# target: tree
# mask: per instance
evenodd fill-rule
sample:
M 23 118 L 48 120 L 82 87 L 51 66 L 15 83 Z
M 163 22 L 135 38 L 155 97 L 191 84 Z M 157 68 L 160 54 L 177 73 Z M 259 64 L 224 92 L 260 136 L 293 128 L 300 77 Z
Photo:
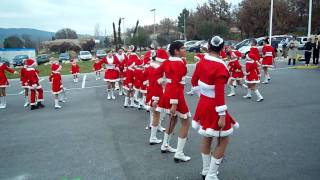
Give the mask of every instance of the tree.
M 178 18 L 178 23 L 177 27 L 179 32 L 184 33 L 184 18 L 186 18 L 186 23 L 189 21 L 187 21 L 190 14 L 190 13 L 185 7 L 179 15 Z
M 10 36 L 6 38 L 5 39 L 3 43 L 4 48 L 23 48 L 24 46 L 24 42 L 17 36 Z
M 36 48 L 37 46 L 36 42 L 32 41 L 30 35 L 24 34 L 21 36 L 23 41 L 24 41 L 24 47 L 27 48 Z
M 114 38 L 113 45 L 117 46 L 117 35 L 114 21 L 113 23 L 113 34 Z
M 118 43 L 117 49 L 121 47 L 122 42 L 121 37 L 121 18 L 119 18 L 118 25 L 118 41 L 117 45 Z
M 81 43 L 82 50 L 87 51 L 91 51 L 95 46 L 95 41 L 92 39 L 85 41 L 82 45 Z
M 137 32 L 135 36 L 131 37 L 131 39 L 129 39 L 129 41 L 130 43 L 140 47 L 147 47 L 151 44 L 151 40 L 150 37 L 142 27 L 138 27 L 136 32 Z
M 105 37 L 104 40 L 104 47 L 110 47 L 112 44 L 109 37 Z
M 55 39 L 77 39 L 78 37 L 76 31 L 73 30 L 68 28 L 63 28 L 65 29 L 62 29 L 56 32 L 55 37 Z

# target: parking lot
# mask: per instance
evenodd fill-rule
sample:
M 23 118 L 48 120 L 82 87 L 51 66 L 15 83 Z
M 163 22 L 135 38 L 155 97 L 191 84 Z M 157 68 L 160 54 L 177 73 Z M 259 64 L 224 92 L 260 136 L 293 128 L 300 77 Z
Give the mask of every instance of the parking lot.
M 77 84 L 73 83 L 71 76 L 63 76 L 63 82 L 67 90 L 67 100 L 62 109 L 55 110 L 48 80 L 45 76 L 41 83 L 45 91 L 45 102 L 46 108 L 33 111 L 23 107 L 24 100 L 18 80 L 10 80 L 11 85 L 8 89 L 7 109 L 0 111 L 0 179 L 7 180 L 59 179 L 64 180 L 91 180 L 95 179 L 122 180 L 161 180 L 166 179 L 201 180 L 200 172 L 202 167 L 202 162 L 199 148 L 201 137 L 191 128 L 185 151 L 192 158 L 190 162 L 179 164 L 174 163 L 172 154 L 160 154 L 160 146 L 152 146 L 148 145 L 149 131 L 144 129 L 149 117 L 148 112 L 123 108 L 124 97 L 119 97 L 114 101 L 108 101 L 103 80 L 96 81 L 94 74 L 82 74 Z M 279 62 L 276 69 L 271 71 L 272 80 L 270 84 L 258 86 L 265 99 L 262 103 L 258 103 L 253 100 L 243 100 L 245 90 L 237 88 L 238 95 L 227 99 L 228 108 L 233 116 L 240 124 L 240 129 L 234 133 L 219 175 L 222 180 L 255 180 L 260 179 L 277 180 L 281 179 L 300 180 L 310 180 L 317 179 L 320 175 L 320 146 L 319 142 L 320 132 L 320 92 L 320 69 L 291 69 L 283 62 Z M 194 112 L 197 102 L 197 96 L 186 96 L 190 110 Z M 172 139 L 173 146 L 176 146 L 177 132 Z M 190 66 L 188 77 L 192 75 L 194 66 Z M 190 82 L 186 86 L 186 91 L 190 89 Z

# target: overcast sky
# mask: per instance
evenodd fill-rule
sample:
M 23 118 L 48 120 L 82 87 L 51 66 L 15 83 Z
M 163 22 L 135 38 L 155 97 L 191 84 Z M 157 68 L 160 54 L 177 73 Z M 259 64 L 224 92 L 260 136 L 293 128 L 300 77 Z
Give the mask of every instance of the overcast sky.
M 61 28 L 68 27 L 77 31 L 77 33 L 84 34 L 93 34 L 95 24 L 99 23 L 102 35 L 106 29 L 108 35 L 112 32 L 112 22 L 117 22 L 120 16 L 125 18 L 125 27 L 131 27 L 135 25 L 137 19 L 139 19 L 141 25 L 153 24 L 153 15 L 150 11 L 151 9 L 156 8 L 156 22 L 166 17 L 176 19 L 183 8 L 191 9 L 195 9 L 197 5 L 207 1 L 208 0 L 125 0 L 87 0 L 83 1 L 69 0 L 1 0 L 0 13 L 0 28 L 19 28 L 23 27 L 28 28 L 33 28 L 55 32 Z M 226 0 L 234 5 L 238 4 L 242 0 Z

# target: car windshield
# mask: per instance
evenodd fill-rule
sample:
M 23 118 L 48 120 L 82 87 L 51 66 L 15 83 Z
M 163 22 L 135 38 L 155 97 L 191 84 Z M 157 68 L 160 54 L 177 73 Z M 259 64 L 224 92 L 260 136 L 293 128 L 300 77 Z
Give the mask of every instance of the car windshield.
M 70 55 L 67 53 L 64 53 L 60 54 L 60 57 L 68 57 Z
M 99 50 L 98 49 L 97 54 L 106 54 L 105 51 L 101 50 Z
M 19 55 L 14 58 L 15 59 L 28 59 L 28 56 L 24 55 Z
M 91 54 L 87 51 L 83 52 L 80 52 L 80 55 L 87 55 Z

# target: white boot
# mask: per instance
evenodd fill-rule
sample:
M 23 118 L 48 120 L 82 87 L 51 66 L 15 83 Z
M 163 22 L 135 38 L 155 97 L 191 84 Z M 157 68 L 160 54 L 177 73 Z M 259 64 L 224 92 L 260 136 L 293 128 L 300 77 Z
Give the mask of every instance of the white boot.
M 149 141 L 150 145 L 151 145 L 159 144 L 163 141 L 159 139 L 156 137 L 157 130 L 157 126 L 151 126 L 151 133 Z
M 110 91 L 112 90 L 108 89 L 107 90 L 107 99 L 110 100 L 111 98 Z
M 166 113 L 162 112 L 160 114 L 160 118 L 158 127 L 158 131 L 163 132 L 166 130 L 164 127 L 163 128 L 161 124 L 164 119 L 166 115 Z
M 151 129 L 153 120 L 153 112 L 155 111 L 151 110 L 150 109 L 149 115 L 150 115 L 149 119 L 149 123 L 145 128 L 146 130 Z
M 243 98 L 247 99 L 251 99 L 252 97 L 251 93 L 251 89 L 247 89 L 247 95 L 243 96 Z
M 4 103 L 4 97 L 0 97 L 0 109 L 4 109 L 5 108 Z
M 125 98 L 124 107 L 127 108 L 129 106 L 128 101 L 129 101 L 129 97 L 126 96 Z
M 119 88 L 119 96 L 122 96 L 123 94 L 123 85 L 120 85 Z
M 174 161 L 177 162 L 186 162 L 191 160 L 191 158 L 190 157 L 185 155 L 183 151 L 184 148 L 187 140 L 187 138 L 182 138 L 178 137 L 177 150 L 174 156 Z
M 73 82 L 76 83 L 76 79 L 74 77 Z
M 245 84 L 242 84 L 241 86 L 246 89 L 249 87 Z
M 270 81 L 271 80 L 270 73 L 267 74 L 267 79 Z
M 61 93 L 60 100 L 58 101 L 65 103 L 66 101 L 66 96 L 65 91 L 64 89 Z
M 137 107 L 137 106 L 134 101 L 134 98 L 132 96 L 130 99 L 130 107 Z
M 209 154 L 203 154 L 202 152 L 203 167 L 201 174 L 203 177 L 204 179 L 207 174 L 209 170 L 210 166 L 211 159 L 211 155 Z
M 114 89 L 111 89 L 111 97 L 113 100 L 117 98 L 115 96 L 114 93 Z
M 217 159 L 216 158 L 212 156 L 211 159 L 209 170 L 206 176 L 205 180 L 219 180 L 217 175 L 218 169 L 221 163 L 223 158 Z
M 230 97 L 235 96 L 235 90 L 233 85 L 229 85 L 230 89 L 230 93 L 226 96 Z
M 23 97 L 25 98 L 24 108 L 25 107 L 29 106 L 29 103 L 28 96 Z
M 163 153 L 167 153 L 167 152 L 171 153 L 175 153 L 177 150 L 171 147 L 170 144 L 171 135 L 169 135 L 166 133 L 164 133 L 164 137 L 163 142 L 161 148 L 161 152 Z
M 62 108 L 59 104 L 59 100 L 58 99 L 54 99 L 55 105 L 55 109 L 61 109 Z
M 257 102 L 259 102 L 263 101 L 264 98 L 263 97 L 260 93 L 258 89 L 257 89 L 254 91 L 257 97 Z
M 264 84 L 268 84 L 268 79 L 266 74 L 264 80 L 262 83 Z

